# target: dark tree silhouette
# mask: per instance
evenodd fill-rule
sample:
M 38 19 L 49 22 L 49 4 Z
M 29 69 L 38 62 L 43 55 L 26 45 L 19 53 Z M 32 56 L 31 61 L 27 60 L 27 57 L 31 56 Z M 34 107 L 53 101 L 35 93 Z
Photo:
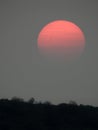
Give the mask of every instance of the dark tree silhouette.
M 29 99 L 28 103 L 34 104 L 35 103 L 35 99 L 33 97 Z
M 50 102 L 42 103 L 34 103 L 34 101 L 32 97 L 30 102 L 25 102 L 24 100 L 20 100 L 20 98 L 14 98 L 10 100 L 6 99 L 1 99 L 0 102 L 0 130 L 98 130 L 98 107 L 88 106 L 81 105 L 77 105 L 73 103 L 69 104 L 63 103 L 56 105 L 51 104 Z
M 72 100 L 68 103 L 71 105 L 79 105 L 74 101 Z
M 23 98 L 15 97 L 14 96 L 11 100 L 15 102 L 23 102 L 25 100 Z

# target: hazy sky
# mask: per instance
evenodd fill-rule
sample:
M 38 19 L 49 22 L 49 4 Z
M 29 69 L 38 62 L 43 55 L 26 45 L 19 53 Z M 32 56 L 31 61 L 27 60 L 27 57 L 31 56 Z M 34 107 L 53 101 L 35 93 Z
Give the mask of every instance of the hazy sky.
M 40 100 L 44 101 L 48 100 L 54 103 L 67 102 L 73 100 L 78 103 L 89 104 L 98 106 L 98 14 L 97 16 L 98 8 L 98 0 L 0 0 L 0 98 L 10 98 L 16 96 L 26 99 L 26 100 L 33 96 L 36 100 Z M 61 20 L 59 19 L 67 20 L 76 23 L 83 31 L 85 35 L 86 41 L 86 46 L 84 51 L 82 55 L 78 59 L 73 61 L 69 63 L 65 61 L 61 63 L 54 61 L 49 60 L 44 58 L 39 54 L 37 46 L 37 40 L 38 34 L 44 25 L 55 20 Z

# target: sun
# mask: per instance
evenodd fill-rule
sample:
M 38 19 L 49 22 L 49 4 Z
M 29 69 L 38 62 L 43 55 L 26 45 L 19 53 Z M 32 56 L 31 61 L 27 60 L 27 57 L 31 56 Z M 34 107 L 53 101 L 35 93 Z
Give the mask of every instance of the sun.
M 56 20 L 58 21 L 54 21 L 49 23 L 43 27 L 38 36 L 37 43 L 38 41 L 38 46 L 40 53 L 44 55 L 44 56 L 60 58 L 68 59 L 71 58 L 76 57 L 82 54 L 83 51 L 85 46 L 85 39 L 83 31 L 75 24 L 72 22 L 64 20 Z

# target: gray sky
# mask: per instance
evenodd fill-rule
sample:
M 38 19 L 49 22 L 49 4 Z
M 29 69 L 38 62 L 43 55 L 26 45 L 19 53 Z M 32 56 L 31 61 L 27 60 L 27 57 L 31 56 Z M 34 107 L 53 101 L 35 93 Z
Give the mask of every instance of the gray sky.
M 0 0 L 0 98 L 10 98 L 14 96 L 21 97 L 27 100 L 31 97 L 33 97 L 37 100 L 45 101 L 48 100 L 54 103 L 67 102 L 73 100 L 78 103 L 89 104 L 98 106 L 98 14 L 97 16 L 98 8 L 98 0 L 16 0 Z M 83 31 L 85 35 L 86 39 L 86 46 L 83 54 L 78 59 L 71 62 L 71 63 L 66 62 L 61 63 L 54 61 L 54 62 L 44 58 L 39 54 L 37 46 L 37 40 L 38 34 L 44 25 L 55 20 L 59 20 L 60 19 L 67 20 L 76 23 Z

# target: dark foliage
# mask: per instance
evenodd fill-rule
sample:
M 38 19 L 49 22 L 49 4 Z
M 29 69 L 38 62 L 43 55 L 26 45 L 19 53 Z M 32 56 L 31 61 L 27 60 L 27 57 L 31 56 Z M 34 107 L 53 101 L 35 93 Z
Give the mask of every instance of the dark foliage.
M 70 104 L 65 104 L 65 103 L 57 105 L 53 105 L 50 103 L 49 102 L 45 103 L 34 103 L 34 101 L 33 97 L 30 101 L 26 102 L 25 101 L 14 98 L 13 100 L 3 99 L 0 100 L 0 130 L 98 130 L 98 107 L 86 106 L 82 105 Z

